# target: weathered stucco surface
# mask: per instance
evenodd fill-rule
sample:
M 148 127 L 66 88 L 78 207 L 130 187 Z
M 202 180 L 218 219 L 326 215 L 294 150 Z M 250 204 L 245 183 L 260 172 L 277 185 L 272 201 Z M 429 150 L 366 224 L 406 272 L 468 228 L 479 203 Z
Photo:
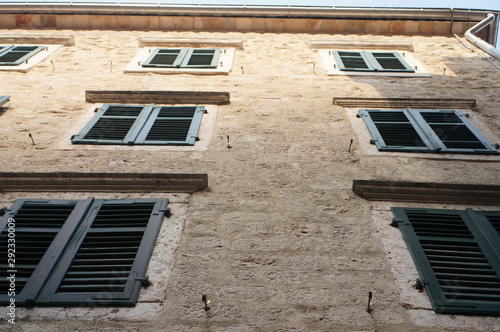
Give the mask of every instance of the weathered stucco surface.
M 456 183 L 500 184 L 499 157 L 471 158 L 429 158 L 387 153 L 365 154 L 367 140 L 360 140 L 344 108 L 332 105 L 333 97 L 476 98 L 479 110 L 469 111 L 474 120 L 486 126 L 494 143 L 499 141 L 500 72 L 453 37 L 425 37 L 268 33 L 76 30 L 39 30 L 35 33 L 74 35 L 75 45 L 63 47 L 28 72 L 0 72 L 0 95 L 11 95 L 11 101 L 1 111 L 0 148 L 2 152 L 1 171 L 138 172 L 208 173 L 209 189 L 178 200 L 177 208 L 187 210 L 182 235 L 165 288 L 157 297 L 141 296 L 140 308 L 146 308 L 142 320 L 140 310 L 120 309 L 91 309 L 88 317 L 80 317 L 69 309 L 44 309 L 43 314 L 21 316 L 14 327 L 2 322 L 0 330 L 25 331 L 339 331 L 443 331 L 500 329 L 500 319 L 461 317 L 439 317 L 429 310 L 408 308 L 401 290 L 394 281 L 394 268 L 372 217 L 372 204 L 351 192 L 352 179 L 370 179 Z M 61 142 L 82 118 L 88 118 L 94 106 L 85 102 L 85 90 L 128 90 L 229 91 L 232 103 L 218 107 L 207 137 L 200 138 L 211 142 L 202 149 L 143 148 L 68 146 Z M 232 71 L 227 75 L 198 76 L 194 75 L 126 74 L 122 72 L 139 50 L 139 37 L 168 37 L 189 38 L 244 38 L 244 49 L 236 50 Z M 317 51 L 308 46 L 312 39 L 339 41 L 399 41 L 413 44 L 413 56 L 424 65 L 432 77 L 416 78 L 327 76 L 323 68 Z M 7 206 L 16 198 L 28 197 L 26 193 L 0 195 L 0 201 Z M 159 194 L 117 194 L 111 197 L 165 197 Z M 367 294 L 371 290 L 374 296 L 372 314 L 366 312 Z M 207 294 L 212 303 L 208 313 L 203 310 L 201 294 Z M 31 34 L 33 30 L 2 30 L 9 34 Z M 67 198 L 69 193 L 53 194 L 49 197 Z M 226 147 L 228 135 L 232 148 Z M 149 275 L 155 279 L 155 267 Z M 348 152 L 351 138 L 355 142 Z

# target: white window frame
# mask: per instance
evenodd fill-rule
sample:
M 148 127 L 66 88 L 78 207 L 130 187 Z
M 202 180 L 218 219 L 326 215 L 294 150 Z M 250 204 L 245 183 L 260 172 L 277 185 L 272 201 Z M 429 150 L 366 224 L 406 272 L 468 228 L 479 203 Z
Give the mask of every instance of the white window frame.
M 328 75 L 360 76 L 379 76 L 402 77 L 433 77 L 426 69 L 414 56 L 410 51 L 404 50 L 371 49 L 368 50 L 364 49 L 319 49 L 318 51 L 323 65 Z M 384 53 L 393 52 L 399 54 L 402 59 L 411 67 L 415 70 L 414 72 L 390 71 L 357 71 L 341 70 L 341 68 L 335 59 L 332 51 L 353 52 L 359 52 L 363 51 L 374 52 L 380 52 Z
M 9 45 L 22 46 L 39 46 L 47 48 L 37 53 L 31 57 L 26 61 L 16 66 L 6 65 L 0 65 L 0 71 L 10 71 L 23 72 L 27 72 L 31 69 L 50 56 L 60 48 L 64 45 L 53 45 L 45 44 L 32 43 L 28 44 L 11 44 Z M 3 43 L 3 45 L 7 43 Z
M 227 75 L 231 70 L 233 64 L 236 48 L 230 48 L 212 47 L 222 49 L 218 63 L 217 68 L 180 68 L 144 67 L 140 64 L 145 61 L 155 49 L 162 48 L 170 48 L 168 45 L 160 47 L 143 47 L 124 70 L 125 73 L 149 73 L 172 74 L 184 74 L 207 75 L 220 75 L 222 74 Z M 203 49 L 213 48 L 211 47 L 203 47 Z M 175 46 L 171 48 L 180 48 Z

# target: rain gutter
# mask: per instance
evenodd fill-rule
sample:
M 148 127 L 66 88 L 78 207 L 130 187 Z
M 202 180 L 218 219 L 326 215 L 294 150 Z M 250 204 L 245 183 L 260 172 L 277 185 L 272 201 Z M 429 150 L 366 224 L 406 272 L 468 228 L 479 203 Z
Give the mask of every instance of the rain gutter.
M 492 13 L 488 13 L 487 17 L 483 20 L 465 32 L 464 36 L 472 43 L 497 59 L 500 59 L 500 50 L 494 48 L 494 46 L 474 35 L 484 28 L 497 20 L 498 20 L 497 16 Z

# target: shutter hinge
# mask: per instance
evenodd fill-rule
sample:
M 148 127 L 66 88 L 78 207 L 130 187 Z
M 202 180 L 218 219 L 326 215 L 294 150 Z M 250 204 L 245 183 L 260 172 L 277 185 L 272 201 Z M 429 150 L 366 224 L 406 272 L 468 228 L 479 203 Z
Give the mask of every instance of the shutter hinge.
M 399 228 L 399 226 L 398 222 L 394 217 L 391 221 L 390 225 L 389 223 L 390 226 L 395 228 Z
M 430 283 L 424 280 L 419 279 L 421 278 L 417 278 L 413 287 L 419 291 L 419 292 L 423 292 L 424 290 L 424 285 L 425 285 Z
M 143 278 L 136 278 L 136 280 L 141 280 L 141 286 L 145 288 L 147 288 L 152 285 L 152 281 L 151 283 L 149 276 L 147 275 Z

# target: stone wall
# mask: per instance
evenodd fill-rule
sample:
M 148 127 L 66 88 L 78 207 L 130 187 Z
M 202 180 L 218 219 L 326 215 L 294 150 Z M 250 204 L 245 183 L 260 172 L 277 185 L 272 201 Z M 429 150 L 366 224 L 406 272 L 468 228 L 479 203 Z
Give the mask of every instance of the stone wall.
M 131 172 L 208 173 L 209 189 L 182 200 L 188 207 L 181 239 L 158 311 L 147 313 L 148 299 L 142 299 L 136 311 L 125 309 L 92 309 L 92 316 L 65 309 L 66 317 L 56 314 L 61 309 L 19 309 L 21 317 L 11 331 L 413 331 L 483 330 L 500 328 L 500 319 L 472 318 L 437 316 L 429 309 L 408 306 L 394 281 L 394 271 L 379 232 L 372 219 L 374 205 L 352 193 L 352 179 L 367 179 L 477 184 L 499 184 L 499 156 L 477 158 L 382 153 L 366 154 L 363 148 L 368 142 L 359 138 L 345 109 L 332 103 L 335 97 L 472 98 L 477 100 L 477 110 L 466 110 L 498 143 L 500 88 L 497 68 L 466 48 L 455 37 L 343 34 L 201 32 L 112 30 L 46 30 L 42 34 L 73 35 L 75 44 L 63 47 L 28 72 L 0 72 L 0 95 L 11 95 L 11 100 L 1 111 L 0 148 L 2 152 L 1 171 L 48 172 Z M 230 93 L 230 104 L 217 106 L 213 127 L 202 138 L 203 148 L 73 146 L 67 138 L 78 131 L 97 105 L 85 102 L 85 90 L 146 90 L 225 91 Z M 139 51 L 139 37 L 218 38 L 244 39 L 243 49 L 236 50 L 232 71 L 227 75 L 196 75 L 126 74 L 122 71 Z M 421 78 L 327 76 L 323 68 L 317 51 L 309 46 L 312 39 L 332 41 L 400 42 L 413 44 L 413 54 L 433 77 Z M 367 293 L 374 292 L 373 311 L 366 313 Z M 212 301 L 208 313 L 203 310 L 202 293 Z M 14 201 L 16 194 L 8 193 L 0 199 L 6 205 Z M 6 34 L 31 34 L 33 30 L 1 30 Z M 407 292 L 421 297 L 408 283 Z M 60 198 L 71 197 L 72 193 L 60 193 Z M 135 197 L 156 197 L 138 193 Z M 113 197 L 126 197 L 118 192 Z

